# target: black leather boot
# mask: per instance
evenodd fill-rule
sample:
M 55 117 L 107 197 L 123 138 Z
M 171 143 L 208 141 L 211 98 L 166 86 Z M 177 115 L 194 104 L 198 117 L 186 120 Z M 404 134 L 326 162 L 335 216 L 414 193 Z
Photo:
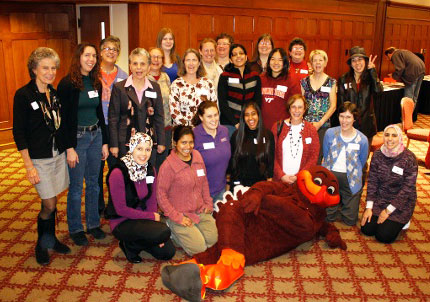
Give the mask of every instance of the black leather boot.
M 44 265 L 50 264 L 49 263 L 49 256 L 48 249 L 42 246 L 42 238 L 47 229 L 47 225 L 49 224 L 49 220 L 44 220 L 42 219 L 38 216 L 37 226 L 38 236 L 37 244 L 35 250 L 35 254 L 36 260 L 39 264 Z
M 66 245 L 60 242 L 57 238 L 55 234 L 55 223 L 57 210 L 55 208 L 55 210 L 51 215 L 48 221 L 49 221 L 48 230 L 49 235 L 53 237 L 55 241 L 54 246 L 51 248 L 56 252 L 62 254 L 68 254 L 71 252 L 70 248 Z

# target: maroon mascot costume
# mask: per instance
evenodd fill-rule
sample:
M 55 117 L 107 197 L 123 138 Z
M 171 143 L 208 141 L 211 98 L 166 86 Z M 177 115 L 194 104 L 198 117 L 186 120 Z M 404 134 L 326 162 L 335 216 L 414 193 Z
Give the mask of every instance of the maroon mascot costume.
M 340 203 L 338 183 L 334 175 L 324 167 L 316 166 L 306 170 L 299 171 L 296 184 L 290 185 L 279 182 L 264 181 L 255 184 L 242 196 L 235 201 L 230 198 L 226 203 L 219 206 L 220 210 L 216 217 L 219 239 L 216 245 L 204 252 L 196 255 L 193 259 L 178 265 L 170 265 L 163 268 L 162 273 L 163 284 L 173 292 L 181 297 L 190 301 L 201 301 L 205 294 L 205 289 L 224 290 L 230 286 L 244 274 L 244 265 L 250 265 L 279 256 L 316 237 L 323 236 L 329 247 L 346 249 L 346 245 L 335 226 L 325 221 L 326 213 L 324 208 Z

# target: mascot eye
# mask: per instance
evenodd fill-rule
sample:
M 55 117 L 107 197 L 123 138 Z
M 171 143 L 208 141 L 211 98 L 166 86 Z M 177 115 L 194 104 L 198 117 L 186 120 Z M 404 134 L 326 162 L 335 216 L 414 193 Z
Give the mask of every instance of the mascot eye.
M 316 183 L 317 185 L 321 185 L 322 183 L 322 179 L 318 177 L 316 177 L 315 179 L 314 177 L 314 181 L 313 179 L 314 183 Z
M 327 188 L 327 192 L 332 195 L 334 195 L 335 191 L 336 191 L 334 187 L 335 186 L 330 186 Z

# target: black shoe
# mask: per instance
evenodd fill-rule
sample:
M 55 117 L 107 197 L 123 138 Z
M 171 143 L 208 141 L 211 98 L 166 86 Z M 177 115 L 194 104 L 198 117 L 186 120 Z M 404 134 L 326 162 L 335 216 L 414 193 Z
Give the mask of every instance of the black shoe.
M 106 234 L 102 231 L 100 227 L 96 227 L 96 228 L 89 229 L 88 228 L 87 233 L 91 235 L 96 239 L 104 239 L 106 236 Z
M 133 253 L 127 250 L 126 246 L 125 246 L 123 241 L 119 241 L 119 246 L 129 262 L 134 263 L 140 263 L 142 262 L 142 258 L 140 256 Z
M 47 249 L 41 247 L 40 244 L 37 244 L 35 250 L 35 255 L 37 263 L 38 263 L 41 265 L 45 265 L 49 264 L 50 258 L 49 259 L 49 254 Z
M 54 251 L 61 254 L 67 254 L 71 253 L 71 252 L 70 248 L 66 245 L 62 243 L 57 239 L 53 248 Z
M 87 238 L 86 237 L 84 232 L 82 231 L 76 233 L 70 234 L 70 236 L 74 243 L 79 246 L 85 246 L 89 243 Z

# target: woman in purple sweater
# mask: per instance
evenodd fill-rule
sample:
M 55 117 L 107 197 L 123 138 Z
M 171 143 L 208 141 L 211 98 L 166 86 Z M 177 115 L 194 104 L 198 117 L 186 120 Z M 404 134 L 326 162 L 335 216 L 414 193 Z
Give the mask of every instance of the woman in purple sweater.
M 119 246 L 124 253 L 128 261 L 132 263 L 138 263 L 142 261 L 139 255 L 140 251 L 145 251 L 149 253 L 159 260 L 168 260 L 172 258 L 176 252 L 170 237 L 171 233 L 166 224 L 160 222 L 160 216 L 157 212 L 156 187 L 156 176 L 154 168 L 148 163 L 151 153 L 153 142 L 149 135 L 140 132 L 131 137 L 129 145 L 129 151 L 110 171 L 107 177 L 107 182 L 109 189 L 109 199 L 105 214 L 106 218 L 110 219 L 110 226 L 113 234 L 119 241 Z
M 416 186 L 416 182 L 418 170 L 417 161 L 414 153 L 404 147 L 402 140 L 402 132 L 398 126 L 390 125 L 384 129 L 384 145 L 374 153 L 372 158 L 368 177 L 367 198 L 366 208 L 363 214 L 361 224 L 361 230 L 364 235 L 373 236 L 379 241 L 385 243 L 390 243 L 394 241 L 402 229 L 411 219 L 415 206 L 417 197 Z

